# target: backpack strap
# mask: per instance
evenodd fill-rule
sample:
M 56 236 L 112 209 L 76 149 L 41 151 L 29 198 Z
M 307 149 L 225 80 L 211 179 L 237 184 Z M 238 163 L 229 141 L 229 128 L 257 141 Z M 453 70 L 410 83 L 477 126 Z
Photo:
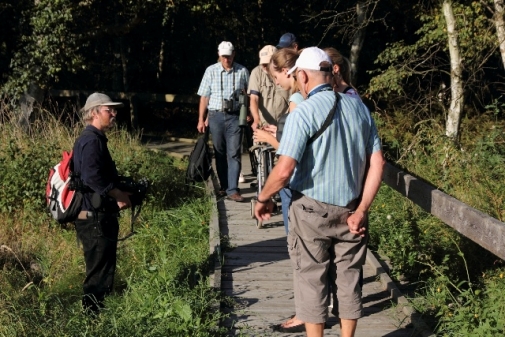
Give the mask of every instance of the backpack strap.
M 333 106 L 323 124 L 319 130 L 308 140 L 306 145 L 310 144 L 320 136 L 327 128 L 332 122 L 334 116 L 337 108 L 337 106 L 340 100 L 341 99 L 339 94 L 335 92 L 335 101 Z
M 207 125 L 207 127 L 205 127 L 204 135 L 204 139 L 207 144 L 208 142 L 210 129 Z
M 344 94 L 348 92 L 350 90 L 354 88 L 350 86 L 348 86 L 343 90 L 342 94 L 343 92 Z

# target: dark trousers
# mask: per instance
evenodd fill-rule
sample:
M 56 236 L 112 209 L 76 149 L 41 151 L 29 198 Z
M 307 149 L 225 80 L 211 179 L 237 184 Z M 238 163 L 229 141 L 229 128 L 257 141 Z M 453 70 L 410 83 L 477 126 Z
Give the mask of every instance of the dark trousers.
M 86 268 L 86 276 L 83 286 L 83 297 L 82 302 L 84 309 L 88 309 L 95 311 L 101 308 L 104 297 L 112 291 L 116 266 L 117 241 L 119 228 L 118 220 L 116 216 L 102 214 L 94 218 L 83 220 L 76 220 L 75 224 L 77 235 L 77 239 L 82 243 Z

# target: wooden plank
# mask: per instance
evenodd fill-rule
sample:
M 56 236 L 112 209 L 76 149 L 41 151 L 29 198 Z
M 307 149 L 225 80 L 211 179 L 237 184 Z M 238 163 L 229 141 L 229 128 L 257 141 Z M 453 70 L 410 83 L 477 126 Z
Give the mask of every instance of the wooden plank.
M 383 178 L 383 182 L 411 200 L 425 210 L 429 212 L 460 233 L 475 242 L 502 259 L 505 259 L 505 223 L 504 223 L 481 212 L 440 191 L 435 187 L 418 179 L 413 176 L 402 171 L 390 163 L 386 163 Z

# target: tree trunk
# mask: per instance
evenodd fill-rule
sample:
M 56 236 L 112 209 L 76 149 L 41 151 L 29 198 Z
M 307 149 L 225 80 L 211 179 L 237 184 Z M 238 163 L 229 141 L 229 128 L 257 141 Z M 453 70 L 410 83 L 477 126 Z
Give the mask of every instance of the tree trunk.
M 171 7 L 167 5 L 165 9 L 161 24 L 161 39 L 159 53 L 158 67 L 157 76 L 158 84 L 161 84 L 164 69 L 165 55 L 165 41 L 167 36 L 167 32 L 166 31 L 169 23 Z M 173 26 L 173 21 L 172 24 Z
M 20 113 L 19 117 L 17 121 L 19 126 L 21 126 L 24 131 L 28 133 L 30 129 L 32 115 L 39 107 L 42 102 L 44 96 L 44 92 L 42 88 L 36 83 L 32 80 L 27 90 L 23 94 L 20 99 Z
M 358 63 L 360 52 L 363 45 L 366 27 L 365 23 L 366 17 L 366 6 L 365 1 L 358 1 L 356 6 L 357 18 L 357 24 L 358 28 L 354 37 L 350 52 L 351 72 L 351 81 L 353 85 L 357 85 Z
M 495 13 L 494 14 L 494 21 L 496 28 L 499 45 L 499 49 L 501 54 L 503 64 L 505 69 L 505 32 L 504 9 L 504 5 L 503 0 L 494 0 Z
M 455 139 L 458 135 L 460 121 L 464 102 L 462 76 L 462 68 L 458 42 L 457 31 L 455 25 L 455 20 L 451 0 L 443 0 L 443 12 L 447 25 L 448 39 L 451 67 L 451 101 L 447 117 L 446 126 L 446 134 L 447 136 Z
M 129 74 L 128 59 L 128 48 L 124 45 L 126 45 L 124 36 L 119 37 L 120 45 L 121 61 L 123 73 L 122 74 L 123 90 L 126 92 L 130 91 L 129 90 L 129 85 L 128 78 Z

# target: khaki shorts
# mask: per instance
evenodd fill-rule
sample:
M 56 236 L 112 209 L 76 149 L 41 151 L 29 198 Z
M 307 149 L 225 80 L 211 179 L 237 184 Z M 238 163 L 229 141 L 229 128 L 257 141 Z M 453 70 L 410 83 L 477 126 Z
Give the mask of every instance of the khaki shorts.
M 357 319 L 363 316 L 363 308 L 361 298 L 361 288 L 359 284 L 361 268 L 365 261 L 368 236 L 362 237 L 350 233 L 346 222 L 349 215 L 357 206 L 357 200 L 344 207 L 336 206 L 320 202 L 293 190 L 293 198 L 289 213 L 290 225 L 288 237 L 288 246 L 290 258 L 294 268 L 294 288 L 296 315 L 300 320 L 311 323 L 323 323 L 328 319 L 329 289 L 338 300 L 338 305 L 334 302 L 333 314 L 344 319 Z

